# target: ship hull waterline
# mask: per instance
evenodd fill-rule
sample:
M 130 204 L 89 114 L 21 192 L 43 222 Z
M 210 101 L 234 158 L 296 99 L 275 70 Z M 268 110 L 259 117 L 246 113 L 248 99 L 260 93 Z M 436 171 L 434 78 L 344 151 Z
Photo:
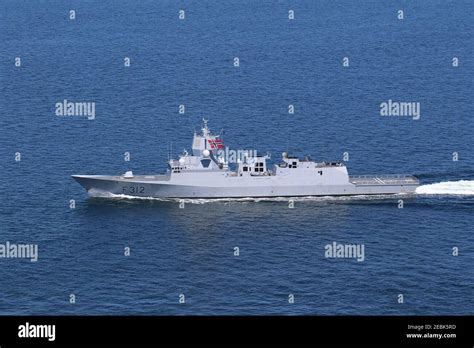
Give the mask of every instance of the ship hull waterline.
M 191 185 L 172 181 L 166 175 L 155 176 L 151 179 L 145 177 L 139 178 L 127 178 L 116 176 L 84 175 L 73 175 L 72 177 L 92 195 L 96 193 L 109 193 L 113 195 L 150 198 L 177 199 L 214 199 L 237 198 L 266 198 L 289 197 L 334 196 L 381 195 L 413 194 L 419 185 L 418 180 L 408 181 L 391 181 L 390 183 L 380 182 L 376 180 L 368 181 L 361 184 L 350 182 L 344 184 L 330 185 L 322 185 L 307 183 L 289 183 L 285 184 L 277 180 L 272 181 L 272 177 L 263 178 L 250 185 L 242 185 L 237 178 L 229 178 L 220 186 L 219 182 L 203 184 L 197 183 Z

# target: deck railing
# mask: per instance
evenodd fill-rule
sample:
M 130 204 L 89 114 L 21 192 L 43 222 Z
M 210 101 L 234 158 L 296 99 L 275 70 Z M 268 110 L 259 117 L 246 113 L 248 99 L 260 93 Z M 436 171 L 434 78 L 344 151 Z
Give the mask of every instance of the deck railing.
M 354 179 L 365 178 L 376 178 L 376 177 L 381 179 L 386 178 L 395 178 L 399 179 L 408 178 L 414 178 L 414 176 L 413 175 L 405 174 L 384 174 L 382 175 L 350 175 L 350 178 L 356 178 Z
M 407 184 L 416 184 L 419 182 L 417 178 L 411 175 L 405 174 L 395 174 L 391 175 L 353 175 L 349 176 L 350 182 L 360 185 L 382 185 Z

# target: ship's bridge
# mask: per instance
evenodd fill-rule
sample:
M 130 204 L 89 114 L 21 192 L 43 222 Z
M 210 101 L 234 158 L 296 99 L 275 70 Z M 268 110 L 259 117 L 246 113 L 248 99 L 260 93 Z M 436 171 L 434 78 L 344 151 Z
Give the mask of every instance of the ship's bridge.
M 169 170 L 173 173 L 179 173 L 187 171 L 208 171 L 227 170 L 228 168 L 227 164 L 222 161 L 222 159 L 218 158 L 217 159 L 209 152 L 205 152 L 208 150 L 205 150 L 202 157 L 190 155 L 186 152 L 180 156 L 179 160 L 173 159 L 168 162 Z

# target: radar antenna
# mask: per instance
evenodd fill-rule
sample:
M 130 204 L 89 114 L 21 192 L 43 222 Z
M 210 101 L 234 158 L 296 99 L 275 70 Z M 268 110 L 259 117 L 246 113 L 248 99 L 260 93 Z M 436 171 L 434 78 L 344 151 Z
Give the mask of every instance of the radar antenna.
M 209 134 L 209 130 L 207 125 L 208 121 L 208 119 L 203 118 L 202 121 L 203 119 L 204 127 L 202 128 L 203 134 L 206 138 Z

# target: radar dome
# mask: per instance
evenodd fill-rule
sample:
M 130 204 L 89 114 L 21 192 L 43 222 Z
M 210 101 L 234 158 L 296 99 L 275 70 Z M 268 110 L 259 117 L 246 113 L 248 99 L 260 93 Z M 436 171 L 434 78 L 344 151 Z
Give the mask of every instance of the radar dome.
M 206 158 L 210 156 L 210 151 L 206 149 L 205 150 L 204 149 L 202 153 L 203 157 L 204 157 Z

